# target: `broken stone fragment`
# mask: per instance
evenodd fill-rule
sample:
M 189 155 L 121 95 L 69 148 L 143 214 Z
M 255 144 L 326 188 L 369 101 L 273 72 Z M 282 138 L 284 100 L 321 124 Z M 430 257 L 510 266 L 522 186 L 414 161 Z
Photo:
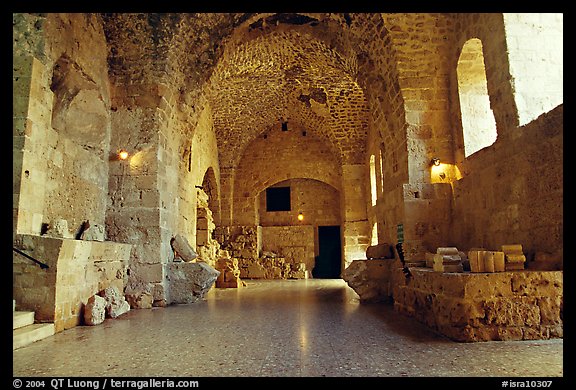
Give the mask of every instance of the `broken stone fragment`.
M 195 263 L 185 263 L 174 263 L 170 264 L 168 269 L 169 293 L 171 303 L 176 303 L 180 304 L 193 303 L 203 298 L 213 285 L 221 273 L 206 263 L 201 262 Z
M 175 253 L 174 261 L 178 261 L 178 258 L 188 262 L 195 260 L 198 256 L 194 249 L 190 245 L 185 237 L 179 234 L 177 234 L 171 241 L 171 245 Z
M 84 323 L 91 326 L 100 324 L 105 320 L 106 308 L 106 299 L 98 295 L 92 295 L 88 300 L 85 306 L 84 311 Z
M 99 295 L 103 297 L 106 301 L 106 312 L 108 316 L 112 318 L 116 318 L 121 315 L 126 313 L 126 312 L 130 311 L 130 305 L 124 297 L 116 287 L 112 286 L 100 292 Z

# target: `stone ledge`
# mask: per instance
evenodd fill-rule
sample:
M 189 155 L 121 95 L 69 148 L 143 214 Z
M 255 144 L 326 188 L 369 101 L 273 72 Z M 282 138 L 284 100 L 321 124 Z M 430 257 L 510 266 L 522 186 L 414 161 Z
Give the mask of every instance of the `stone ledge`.
M 424 268 L 411 268 L 412 278 L 404 285 L 394 287 L 394 307 L 398 312 L 411 316 L 452 339 L 465 342 L 499 340 L 525 340 L 559 338 L 563 337 L 563 271 L 532 271 L 528 270 L 496 273 L 440 273 Z

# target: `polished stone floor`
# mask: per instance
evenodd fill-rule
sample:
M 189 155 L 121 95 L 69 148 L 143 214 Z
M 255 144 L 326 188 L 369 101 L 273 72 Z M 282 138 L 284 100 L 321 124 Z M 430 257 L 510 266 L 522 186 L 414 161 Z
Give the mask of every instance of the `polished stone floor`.
M 13 352 L 13 376 L 50 376 L 54 377 L 113 376 L 244 377 L 367 377 L 563 377 L 563 340 L 466 343 L 455 342 L 438 335 L 420 323 L 396 313 L 390 304 L 360 304 L 357 296 L 342 279 L 326 280 L 248 281 L 248 287 L 240 289 L 212 289 L 203 301 L 193 304 L 131 311 L 116 319 L 109 319 L 97 326 L 78 326 Z

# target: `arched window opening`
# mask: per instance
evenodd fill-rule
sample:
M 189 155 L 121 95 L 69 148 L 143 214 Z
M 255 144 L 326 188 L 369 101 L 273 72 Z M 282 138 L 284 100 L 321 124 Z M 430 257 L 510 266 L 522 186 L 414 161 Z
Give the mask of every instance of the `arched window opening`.
M 372 228 L 371 243 L 372 246 L 379 244 L 378 237 L 377 224 L 375 221 Z
M 376 172 L 375 159 L 375 155 L 371 155 L 370 158 L 370 173 L 371 195 L 371 202 L 372 206 L 376 205 L 377 194 L 376 181 Z
M 462 48 L 457 67 L 458 88 L 461 110 L 465 158 L 479 150 L 491 145 L 496 141 L 497 133 L 495 120 L 491 107 L 488 93 L 485 67 L 482 44 L 479 39 L 474 38 L 467 41 Z
M 518 114 L 519 125 L 522 126 L 526 124 L 563 103 L 563 13 L 505 13 L 504 18 L 504 24 L 508 53 L 509 67 L 512 78 L 512 87 Z

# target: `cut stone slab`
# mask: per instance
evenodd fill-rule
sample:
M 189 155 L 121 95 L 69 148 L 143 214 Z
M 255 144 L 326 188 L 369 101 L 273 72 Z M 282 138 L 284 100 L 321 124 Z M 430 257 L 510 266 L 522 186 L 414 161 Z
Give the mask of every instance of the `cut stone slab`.
M 13 330 L 19 328 L 29 325 L 33 324 L 35 319 L 35 313 L 32 311 L 13 311 Z
M 172 239 L 171 243 L 172 247 L 175 252 L 175 259 L 179 258 L 187 262 L 195 260 L 198 256 L 198 255 L 195 251 L 190 245 L 185 237 L 180 234 L 178 234 Z
M 55 331 L 54 323 L 38 323 L 29 325 L 13 330 L 13 350 L 20 348 L 50 336 L 54 335 Z
M 214 284 L 221 272 L 204 262 L 192 263 L 184 263 L 171 263 L 168 267 L 169 295 L 171 303 L 182 304 L 193 303 L 204 298 L 205 295 Z
M 88 300 L 85 306 L 84 311 L 84 323 L 91 326 L 101 324 L 105 320 L 106 312 L 106 299 L 98 295 L 92 295 Z

